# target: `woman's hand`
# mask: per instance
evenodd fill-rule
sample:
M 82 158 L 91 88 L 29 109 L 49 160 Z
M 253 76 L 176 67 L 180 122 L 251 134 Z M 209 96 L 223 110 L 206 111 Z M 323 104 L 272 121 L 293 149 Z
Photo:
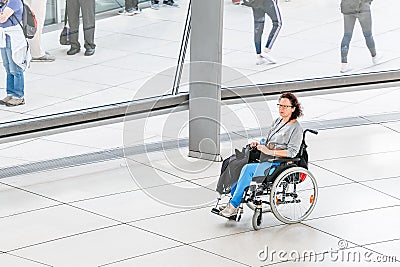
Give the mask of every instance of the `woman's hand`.
M 251 142 L 250 145 L 251 149 L 252 148 L 257 146 L 258 149 L 259 143 L 254 141 L 255 142 Z
M 5 23 L 14 12 L 15 11 L 8 7 L 5 7 L 3 12 L 0 13 L 0 23 Z
M 257 149 L 263 153 L 267 155 L 273 155 L 273 150 L 272 150 L 268 148 L 264 145 L 257 145 Z

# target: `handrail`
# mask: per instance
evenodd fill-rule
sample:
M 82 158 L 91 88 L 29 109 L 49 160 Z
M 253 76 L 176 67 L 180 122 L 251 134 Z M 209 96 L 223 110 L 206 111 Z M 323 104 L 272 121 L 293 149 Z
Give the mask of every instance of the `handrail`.
M 189 107 L 189 93 L 182 93 L 177 95 L 168 95 L 118 103 L 54 114 L 26 119 L 9 122 L 0 123 L 0 143 L 20 140 L 74 130 L 92 127 L 129 120 L 168 113 L 172 110 L 177 111 L 187 110 Z M 301 80 L 278 83 L 247 86 L 223 88 L 221 92 L 221 101 L 228 103 L 256 97 L 269 97 L 274 98 L 282 92 L 287 91 L 317 95 L 341 92 L 364 90 L 373 87 L 382 87 L 382 83 L 386 87 L 400 84 L 400 71 L 386 71 L 384 72 L 345 76 Z

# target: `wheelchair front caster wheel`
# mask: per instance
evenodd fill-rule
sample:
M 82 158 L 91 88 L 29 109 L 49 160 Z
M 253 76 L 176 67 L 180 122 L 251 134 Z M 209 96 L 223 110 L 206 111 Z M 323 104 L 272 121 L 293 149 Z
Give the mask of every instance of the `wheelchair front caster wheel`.
M 262 211 L 258 208 L 257 207 L 253 215 L 252 222 L 252 223 L 254 230 L 259 230 L 261 228 L 262 220 Z

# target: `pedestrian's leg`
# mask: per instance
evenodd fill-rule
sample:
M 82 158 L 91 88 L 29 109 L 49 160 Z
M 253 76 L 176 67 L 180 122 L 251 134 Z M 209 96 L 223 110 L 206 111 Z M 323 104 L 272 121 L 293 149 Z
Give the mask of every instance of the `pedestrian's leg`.
M 347 63 L 347 57 L 349 49 L 350 42 L 352 37 L 354 27 L 356 19 L 357 18 L 353 15 L 348 15 L 344 14 L 344 35 L 341 44 L 341 62 L 343 63 Z
M 6 49 L 3 51 L 2 49 L 2 54 L 3 60 L 7 62 L 2 64 L 5 65 L 7 73 L 7 94 L 13 97 L 5 105 L 15 106 L 19 105 L 24 104 L 24 74 L 22 68 L 15 64 L 12 58 L 11 41 L 8 35 L 6 38 Z
M 271 50 L 274 43 L 275 42 L 278 35 L 282 26 L 282 20 L 280 12 L 278 5 L 277 0 L 268 0 L 268 4 L 266 7 L 266 12 L 267 14 L 270 18 L 272 22 L 273 26 L 270 32 L 268 39 L 266 43 L 266 52 L 268 52 Z
M 265 13 L 262 9 L 258 8 L 252 8 L 254 20 L 254 42 L 256 50 L 256 54 L 259 55 L 261 55 L 261 41 L 264 28 L 265 20 Z
M 70 29 L 70 36 L 71 50 L 74 49 L 80 49 L 79 36 L 79 19 L 80 7 L 79 0 L 67 0 L 66 2 L 68 18 L 68 22 Z
M 84 36 L 85 43 L 84 46 L 86 49 L 94 52 L 94 50 L 96 46 L 94 43 L 95 23 L 95 0 L 79 0 L 81 5 L 82 13 L 83 26 Z
M 6 71 L 6 90 L 7 96 L 12 96 L 12 94 L 14 91 L 14 77 L 10 72 L 10 64 L 9 55 L 11 55 L 11 51 L 7 51 L 8 48 L 6 46 L 5 48 L 1 48 L 1 53 L 3 65 Z M 1 104 L 6 104 L 6 102 L 2 101 L 1 100 Z
M 363 34 L 365 38 L 366 44 L 369 50 L 372 57 L 375 57 L 377 53 L 376 52 L 375 43 L 372 34 L 372 21 L 371 12 L 364 12 L 359 14 L 359 21 L 362 28 Z
M 37 21 L 37 30 L 33 38 L 29 40 L 29 44 L 31 51 L 32 58 L 39 58 L 44 56 L 46 52 L 42 49 L 41 45 L 41 41 L 42 31 L 44 26 L 44 22 L 46 13 L 46 0 L 25 0 L 35 14 Z

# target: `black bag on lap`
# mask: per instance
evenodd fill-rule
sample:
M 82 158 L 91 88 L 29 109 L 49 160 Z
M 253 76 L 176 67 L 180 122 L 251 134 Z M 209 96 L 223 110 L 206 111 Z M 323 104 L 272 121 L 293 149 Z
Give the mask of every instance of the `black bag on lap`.
M 247 147 L 242 148 L 242 151 L 235 149 L 235 154 L 231 155 L 230 157 L 225 159 L 222 164 L 220 177 L 218 181 L 216 191 L 221 194 L 226 194 L 230 192 L 231 187 L 238 179 L 240 175 L 241 169 L 248 163 L 252 163 L 259 162 L 261 152 L 256 149 L 251 149 L 249 145 L 245 146 Z

